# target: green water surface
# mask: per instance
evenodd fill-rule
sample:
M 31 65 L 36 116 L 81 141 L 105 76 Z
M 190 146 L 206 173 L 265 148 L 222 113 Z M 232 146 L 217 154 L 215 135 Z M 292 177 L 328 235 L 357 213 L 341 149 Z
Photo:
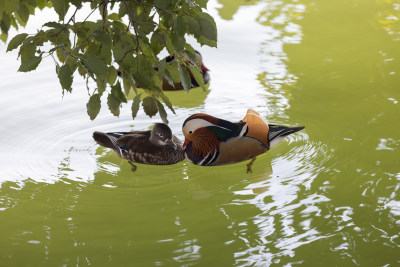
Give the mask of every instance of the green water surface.
M 184 162 L 170 166 L 139 166 L 134 174 L 130 169 L 130 165 L 108 150 L 96 146 L 90 136 L 92 129 L 120 130 L 121 125 L 146 127 L 150 123 L 144 115 L 136 122 L 129 119 L 129 108 L 125 110 L 126 116 L 118 119 L 107 115 L 92 124 L 83 110 L 78 117 L 68 112 L 57 114 L 57 122 L 65 123 L 55 139 L 67 148 L 30 146 L 19 155 L 25 157 L 17 169 L 53 169 L 52 163 L 29 165 L 29 161 L 38 155 L 46 162 L 55 155 L 63 155 L 55 164 L 56 174 L 28 175 L 2 174 L 0 194 L 0 266 L 306 266 L 400 266 L 400 2 L 390 0 L 284 1 L 235 1 L 210 2 L 209 7 L 217 22 L 219 33 L 219 49 L 202 49 L 205 64 L 211 69 L 210 92 L 197 91 L 189 102 L 190 94 L 171 95 L 171 99 L 177 102 L 177 116 L 170 115 L 172 129 L 181 139 L 180 127 L 185 117 L 196 112 L 206 112 L 229 119 L 240 119 L 247 108 L 256 108 L 268 121 L 288 125 L 306 125 L 306 130 L 292 136 L 255 161 L 252 174 L 246 174 L 245 163 L 216 167 L 200 167 Z M 10 133 L 44 128 L 47 112 L 37 116 L 35 122 L 15 125 L 6 119 L 17 115 L 11 112 L 1 117 L 5 130 L 0 135 L 5 149 L 0 158 L 4 163 L 18 146 Z M 69 102 L 67 96 L 53 111 Z M 45 139 L 32 134 L 36 144 Z M 35 150 L 36 156 L 29 156 L 29 150 Z M 84 110 L 84 102 L 75 107 Z M 15 90 L 2 97 L 16 94 Z M 28 142 L 29 136 L 18 143 Z

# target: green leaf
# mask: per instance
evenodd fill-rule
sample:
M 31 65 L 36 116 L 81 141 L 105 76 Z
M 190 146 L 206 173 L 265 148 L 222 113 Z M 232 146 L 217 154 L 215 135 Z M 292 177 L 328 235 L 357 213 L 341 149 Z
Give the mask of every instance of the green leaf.
M 165 44 L 167 49 L 170 54 L 174 54 L 175 50 L 174 52 L 174 49 L 171 39 L 169 35 L 166 35 L 164 36 L 165 40 Z
M 200 26 L 201 38 L 200 36 L 199 40 L 201 40 L 206 44 L 210 46 L 214 46 L 216 47 L 217 36 L 217 32 L 216 25 L 214 20 L 211 16 L 206 13 L 202 12 L 203 13 L 199 13 L 199 14 L 196 18 Z M 203 37 L 209 40 L 209 41 L 202 39 L 201 37 Z
M 200 68 L 200 67 L 196 54 L 195 50 L 188 44 L 185 47 L 185 54 L 184 52 L 185 59 L 188 63 L 189 64 L 196 67 Z
M 59 20 L 61 21 L 65 19 L 64 18 L 69 8 L 69 1 L 67 0 L 52 0 L 52 4 L 54 9 L 59 16 Z
M 104 45 L 104 46 L 109 47 L 111 46 L 111 37 L 106 33 L 108 32 L 98 30 L 94 32 L 93 31 L 92 35 L 95 39 Z
M 133 120 L 135 118 L 139 109 L 139 105 L 141 100 L 141 94 L 137 95 L 136 95 L 133 100 L 132 107 L 131 105 L 132 116 Z
M 89 54 L 87 55 L 85 55 L 81 58 L 83 59 L 83 63 L 88 70 L 88 71 L 97 75 L 107 75 L 107 67 L 106 63 L 97 56 Z
M 181 82 L 180 75 L 178 68 L 178 62 L 176 61 L 171 62 L 173 63 L 167 64 L 166 63 L 166 67 L 170 75 L 174 82 Z
M 41 56 L 35 56 L 23 62 L 20 66 L 18 70 L 18 71 L 23 72 L 28 72 L 36 69 L 40 62 L 41 62 L 42 58 Z
M 58 72 L 58 77 L 60 81 L 62 88 L 68 90 L 70 93 L 72 89 L 71 88 L 73 81 L 73 73 L 69 66 L 68 65 L 64 65 L 62 66 L 61 66 Z
M 172 5 L 171 0 L 154 0 L 154 5 L 158 7 L 159 8 L 166 10 L 170 9 Z
M 71 3 L 77 7 L 80 7 L 78 6 L 82 3 L 81 2 L 80 0 L 70 0 Z
M 31 37 L 27 37 L 29 38 L 26 38 L 21 47 L 20 46 L 19 54 L 21 57 L 21 63 L 23 63 L 28 60 L 35 56 L 37 49 L 36 45 L 33 43 Z
M 117 21 L 121 20 L 121 19 L 117 13 L 112 13 L 107 16 L 109 20 L 112 20 Z
M 87 104 L 87 112 L 91 120 L 94 120 L 97 116 L 99 112 L 101 107 L 101 103 L 100 96 L 99 94 L 93 94 L 90 98 Z
M 109 109 L 113 115 L 118 116 L 119 116 L 120 112 L 120 104 L 121 104 L 120 100 L 116 98 L 113 94 L 109 94 L 107 98 L 108 101 L 107 101 Z
M 164 108 L 164 107 L 161 102 L 160 102 L 156 99 L 155 99 L 159 113 L 162 120 L 165 124 L 168 124 L 169 123 L 167 119 L 167 114 Z
M 132 87 L 135 91 L 136 93 L 136 89 L 135 82 L 133 80 L 132 76 L 128 75 L 124 75 L 123 78 L 123 85 L 125 94 L 128 96 L 130 92 L 130 91 Z
M 187 71 L 183 66 L 179 64 L 178 68 L 180 77 L 182 84 L 182 85 L 185 90 L 185 91 L 189 92 L 189 91 L 191 87 L 191 81 L 190 76 Z
M 151 42 L 150 44 L 151 48 L 155 54 L 159 54 L 164 48 L 164 42 L 162 38 L 159 34 L 158 32 L 154 32 L 152 35 L 150 42 Z
M 107 81 L 105 77 L 103 76 L 97 76 L 96 79 L 97 89 L 100 95 L 101 96 L 105 91 L 107 85 Z
M 18 32 L 19 26 L 17 22 L 15 17 L 13 15 L 11 18 L 10 16 L 11 22 L 11 26 L 13 26 Z
M 58 29 L 62 29 L 64 26 L 62 24 L 55 22 L 48 22 L 43 25 L 44 26 L 51 28 Z
M 118 73 L 114 66 L 110 66 L 108 69 L 107 77 L 107 81 L 110 85 L 114 85 L 115 82 L 117 78 L 118 74 Z
M 172 45 L 173 45 L 175 51 L 179 52 L 183 51 L 184 47 L 186 42 L 184 36 L 179 36 L 177 32 L 173 32 L 171 36 Z
M 72 72 L 76 72 L 75 71 L 78 67 L 78 63 L 76 58 L 69 56 L 66 59 L 66 63 L 70 68 Z
M 28 22 L 29 16 L 29 11 L 27 7 L 21 2 L 20 1 L 18 7 L 16 11 L 18 15 L 25 24 L 26 24 L 27 20 Z
M 119 81 L 116 84 L 116 85 L 110 87 L 112 88 L 111 93 L 114 97 L 120 101 L 120 103 L 122 102 L 127 103 L 127 100 L 123 92 L 122 91 L 121 85 Z
M 37 5 L 40 10 L 41 10 L 45 7 L 49 7 L 50 3 L 47 2 L 47 0 L 37 0 Z
M 10 16 L 6 13 L 4 12 L 2 15 L 2 19 L 0 21 L 0 27 L 2 32 L 6 34 L 8 34 L 8 31 L 11 25 L 11 20 Z
M 164 74 L 164 72 L 166 68 L 166 59 L 164 59 L 160 61 L 157 66 L 158 70 L 158 74 L 160 75 L 161 78 Z
M 0 36 L 0 40 L 4 42 L 5 44 L 8 38 L 8 34 L 4 33 L 1 33 Z
M 196 81 L 200 86 L 203 90 L 207 90 L 206 89 L 204 82 L 204 79 L 202 74 L 198 68 L 193 66 L 189 66 L 189 68 L 192 74 Z
M 158 110 L 157 104 L 155 98 L 149 96 L 145 98 L 144 98 L 142 102 L 142 105 L 146 114 L 151 117 L 152 117 L 157 114 Z
M 140 72 L 134 72 L 133 75 L 134 79 L 138 85 L 139 88 L 143 88 L 146 89 L 150 88 L 153 84 L 153 80 L 149 76 L 144 73 Z
M 111 48 L 106 46 L 102 45 L 100 49 L 100 56 L 102 60 L 104 60 L 107 65 L 111 65 L 112 59 L 112 57 Z
M 189 33 L 191 33 L 196 36 L 199 36 L 201 33 L 200 25 L 198 21 L 194 18 L 190 16 L 185 16 L 185 18 L 187 25 Z
M 26 38 L 29 35 L 25 33 L 21 33 L 21 34 L 16 35 L 9 43 L 6 51 L 8 52 L 13 50 L 15 49 L 22 44 L 22 43 Z
M 60 62 L 64 63 L 65 62 L 65 58 L 63 53 L 63 49 L 57 49 L 56 52 L 57 58 L 58 58 Z
M 164 94 L 163 94 L 160 96 L 163 101 L 171 111 L 175 114 L 176 114 L 171 102 L 170 101 L 168 97 Z
M 175 15 L 174 24 L 175 31 L 179 36 L 183 36 L 185 33 L 187 29 L 187 27 L 186 22 L 184 17 L 177 15 L 176 17 Z
M 207 6 L 208 0 L 196 0 L 196 2 L 201 8 L 205 8 L 206 10 Z

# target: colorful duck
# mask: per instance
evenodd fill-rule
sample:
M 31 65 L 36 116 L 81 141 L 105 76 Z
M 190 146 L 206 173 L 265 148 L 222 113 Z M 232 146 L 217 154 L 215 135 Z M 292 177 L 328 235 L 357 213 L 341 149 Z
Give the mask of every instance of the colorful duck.
M 93 136 L 94 140 L 101 146 L 113 149 L 122 159 L 127 159 L 132 166 L 132 170 L 135 171 L 137 167 L 132 163 L 139 163 L 155 165 L 168 165 L 178 163 L 184 159 L 184 152 L 180 140 L 173 135 L 171 130 L 166 124 L 160 123 L 156 123 L 152 130 L 144 131 L 122 132 L 114 132 L 106 133 L 94 131 Z
M 196 54 L 196 58 L 198 62 L 197 62 L 201 69 L 201 71 L 203 78 L 205 84 L 209 83 L 210 79 L 209 70 L 203 63 L 202 55 L 196 50 L 195 49 Z M 182 90 L 184 89 L 182 84 L 181 83 L 177 83 L 171 84 L 164 78 L 163 80 L 162 78 L 162 89 L 167 91 Z M 187 67 L 187 70 L 190 76 L 191 80 L 191 88 L 194 88 L 199 86 L 193 75 L 189 69 Z M 172 63 L 175 59 L 173 56 L 169 56 L 165 59 L 167 63 Z M 186 61 L 190 63 L 190 59 L 186 56 L 185 57 Z M 158 68 L 156 65 L 155 69 L 158 70 Z
M 197 50 L 195 50 L 196 56 L 196 58 L 201 69 L 201 71 L 203 78 L 205 84 L 209 83 L 210 79 L 209 70 L 203 63 L 202 56 Z M 162 89 L 168 91 L 182 90 L 184 89 L 182 84 L 180 83 L 176 83 L 170 84 L 167 79 L 163 78 L 162 81 Z M 198 84 L 189 68 L 186 68 L 190 76 L 191 82 L 191 88 L 199 87 L 200 85 Z M 166 62 L 170 64 L 175 60 L 175 56 L 170 56 L 166 57 Z M 122 76 L 122 72 L 118 69 L 117 70 L 118 76 Z M 190 62 L 190 60 L 185 54 L 185 58 L 187 62 Z M 154 70 L 158 71 L 158 66 L 154 66 Z M 140 88 L 141 87 L 140 83 L 135 85 Z
M 251 165 L 254 161 L 255 157 L 266 152 L 281 141 L 288 135 L 304 129 L 304 126 L 294 127 L 289 127 L 273 125 L 268 125 L 255 110 L 249 109 L 245 117 L 240 121 L 235 123 L 202 113 L 192 115 L 185 120 L 183 124 L 183 132 L 185 139 L 183 146 L 186 158 L 191 163 L 203 166 L 213 166 L 229 164 L 252 159 L 247 166 L 247 172 L 251 171 Z

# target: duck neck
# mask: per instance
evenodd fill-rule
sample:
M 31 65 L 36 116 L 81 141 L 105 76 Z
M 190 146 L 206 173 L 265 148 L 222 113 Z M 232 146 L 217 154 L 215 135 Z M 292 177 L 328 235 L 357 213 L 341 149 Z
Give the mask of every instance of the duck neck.
M 163 145 L 165 144 L 161 142 L 152 131 L 149 138 L 150 143 L 152 143 L 154 145 L 159 145 L 157 146 Z
M 209 130 L 205 128 L 196 131 L 196 137 L 193 141 L 192 149 L 194 153 L 198 156 L 204 157 L 205 156 L 209 153 L 213 153 L 218 149 L 219 145 L 219 141 L 217 137 Z

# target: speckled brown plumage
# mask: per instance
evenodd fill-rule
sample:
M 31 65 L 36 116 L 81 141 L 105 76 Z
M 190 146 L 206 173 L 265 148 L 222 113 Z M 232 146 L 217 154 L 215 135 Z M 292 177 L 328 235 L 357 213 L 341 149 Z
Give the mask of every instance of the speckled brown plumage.
M 98 144 L 105 147 L 113 149 L 119 156 L 132 162 L 155 165 L 168 165 L 178 163 L 184 159 L 184 153 L 181 141 L 173 135 L 168 126 L 164 124 L 157 123 L 151 131 L 117 132 L 108 133 L 96 132 L 93 133 L 93 137 Z M 175 149 L 167 142 L 167 140 L 172 140 L 175 145 Z

